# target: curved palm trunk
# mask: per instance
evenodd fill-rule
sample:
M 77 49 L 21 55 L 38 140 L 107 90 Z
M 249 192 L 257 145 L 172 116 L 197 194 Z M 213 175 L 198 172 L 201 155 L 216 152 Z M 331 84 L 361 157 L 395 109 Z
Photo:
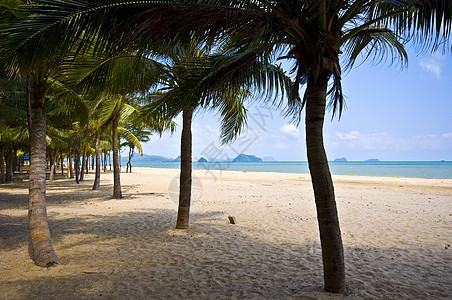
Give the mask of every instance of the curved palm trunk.
M 119 153 L 119 148 L 118 129 L 119 121 L 120 117 L 118 113 L 115 113 L 113 117 L 112 133 L 113 149 L 113 160 L 114 182 L 113 198 L 118 199 L 122 198 L 122 192 L 121 187 L 120 176 Z
M 100 133 L 96 132 L 95 149 L 96 162 L 95 165 L 95 179 L 92 190 L 99 190 L 100 186 L 100 160 L 99 141 L 99 134 Z
M 305 94 L 306 104 L 306 131 L 307 153 L 309 166 L 315 198 L 320 235 L 324 273 L 324 287 L 326 291 L 338 293 L 345 291 L 345 271 L 342 240 L 335 200 L 334 189 L 327 158 L 323 142 L 323 127 L 326 103 L 327 89 L 329 74 L 323 74 L 315 81 L 311 78 L 308 79 L 307 89 Z
M 177 219 L 176 229 L 187 229 L 189 226 L 189 219 L 191 196 L 192 172 L 192 136 L 191 127 L 193 112 L 193 108 L 183 110 L 183 127 L 181 137 L 181 163 L 180 182 L 179 203 Z
M 29 210 L 28 210 L 30 234 L 30 253 L 36 265 L 46 267 L 61 263 L 54 250 L 51 241 L 47 218 L 45 197 L 46 187 L 46 127 L 43 112 L 42 103 L 34 109 L 32 132 L 30 132 L 30 165 L 29 188 Z
M 133 148 L 131 147 L 129 147 L 128 160 L 127 164 L 126 165 L 126 173 L 128 172 L 132 173 L 132 169 L 131 160 L 133 156 L 134 152 Z

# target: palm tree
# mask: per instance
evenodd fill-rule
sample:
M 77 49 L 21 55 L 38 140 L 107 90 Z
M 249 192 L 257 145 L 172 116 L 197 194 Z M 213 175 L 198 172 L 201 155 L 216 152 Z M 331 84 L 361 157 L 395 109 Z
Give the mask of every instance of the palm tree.
M 21 59 L 27 57 L 27 52 L 23 52 L 19 49 L 12 49 L 7 46 L 1 47 L 2 57 L 2 63 L 9 74 L 14 75 L 18 77 L 27 78 L 27 117 L 30 141 L 29 198 L 29 210 L 28 214 L 29 218 L 30 240 L 30 254 L 36 265 L 46 267 L 61 263 L 55 251 L 51 242 L 50 233 L 47 218 L 45 195 L 46 189 L 46 134 L 45 101 L 50 89 L 54 86 L 58 86 L 58 81 L 51 77 L 51 73 L 56 71 L 61 61 L 61 57 L 55 56 L 45 59 L 37 61 L 26 61 Z M 4 6 L 6 14 L 12 15 L 20 17 L 20 14 L 15 14 L 14 11 L 17 7 Z M 2 29 L 13 27 L 14 21 L 9 24 L 2 23 Z M 20 4 L 21 1 L 14 1 L 9 4 Z M 2 42 L 6 36 L 2 30 Z
M 150 141 L 150 135 L 153 133 L 141 124 L 136 123 L 138 122 L 132 122 L 131 122 L 126 123 L 123 128 L 127 130 L 136 137 L 137 140 L 141 143 Z M 135 149 L 136 148 L 135 143 L 132 142 L 128 140 L 125 141 L 125 142 L 121 144 L 122 147 L 126 146 L 129 148 L 128 155 L 128 160 L 126 166 L 126 173 L 128 172 L 132 173 L 132 167 L 131 160 L 134 155 Z
M 306 107 L 306 117 L 305 121 L 307 154 L 315 197 L 323 258 L 325 290 L 333 292 L 345 292 L 345 268 L 342 242 L 333 185 L 323 141 L 323 127 L 328 95 L 333 112 L 339 112 L 340 117 L 344 103 L 341 85 L 341 72 L 340 55 L 343 51 L 347 69 L 351 68 L 362 53 L 364 59 L 389 53 L 393 60 L 400 59 L 403 63 L 408 56 L 397 34 L 417 37 L 421 42 L 423 37 L 429 38 L 435 48 L 438 42 L 445 42 L 447 46 L 452 26 L 452 2 L 442 1 L 404 0 L 400 1 L 369 0 L 355 1 L 329 1 L 325 0 L 307 1 L 191 1 L 186 1 L 183 7 L 174 6 L 156 7 L 136 16 L 129 21 L 130 28 L 123 30 L 123 45 L 129 43 L 142 45 L 157 39 L 172 39 L 173 35 L 183 36 L 187 34 L 198 36 L 203 39 L 215 38 L 222 35 L 230 36 L 237 46 L 251 54 L 262 55 L 284 51 L 280 58 L 294 60 L 295 83 L 293 87 L 295 96 L 300 85 L 307 85 L 302 104 L 289 105 L 289 112 L 293 113 L 295 119 L 299 120 L 301 109 Z M 181 22 L 185 23 L 182 28 L 176 26 Z M 412 26 L 412 21 L 417 21 L 416 25 Z M 327 88 L 331 80 L 331 89 Z
M 27 128 L 25 118 L 26 118 L 25 105 L 23 98 L 24 94 L 23 85 L 23 80 L 8 78 L 3 73 L 0 77 L 0 114 L 2 117 L 0 120 L 0 166 L 1 170 L 0 183 L 4 183 L 11 180 L 14 173 L 16 153 L 19 144 L 23 144 L 28 139 L 28 135 L 24 133 Z
M 189 225 L 189 218 L 191 202 L 192 170 L 192 135 L 191 128 L 194 111 L 200 109 L 218 110 L 222 124 L 222 139 L 224 143 L 231 141 L 240 134 L 242 128 L 246 123 L 246 111 L 243 100 L 249 96 L 248 89 L 255 88 L 257 92 L 264 87 L 272 89 L 283 90 L 291 85 L 290 79 L 285 76 L 280 68 L 274 65 L 262 63 L 257 60 L 246 61 L 247 63 L 240 62 L 241 56 L 226 51 L 221 54 L 209 55 L 209 47 L 200 45 L 193 39 L 188 42 L 177 45 L 173 45 L 172 49 L 162 53 L 168 62 L 165 67 L 161 90 L 166 92 L 154 94 L 150 99 L 150 104 L 142 110 L 145 115 L 152 116 L 159 112 L 168 118 L 173 118 L 182 113 L 182 127 L 180 152 L 181 158 L 180 170 L 179 201 L 176 229 L 187 229 Z M 221 77 L 228 72 L 232 74 L 227 82 L 221 82 Z M 274 93 L 262 93 L 269 96 Z M 266 83 L 272 82 L 274 86 Z
M 161 64 L 151 59 L 143 58 L 141 59 L 134 54 L 126 51 L 122 51 L 112 56 L 95 55 L 94 49 L 90 48 L 86 50 L 90 55 L 70 57 L 65 63 L 64 74 L 68 80 L 67 84 L 73 86 L 75 90 L 93 99 L 102 99 L 96 103 L 94 108 L 98 110 L 95 115 L 96 119 L 96 136 L 100 136 L 100 131 L 106 124 L 110 125 L 112 141 L 114 181 L 113 198 L 122 198 L 122 193 L 120 179 L 119 150 L 120 145 L 119 132 L 131 143 L 135 145 L 141 150 L 140 142 L 131 132 L 120 126 L 136 112 L 135 94 L 140 93 L 142 94 L 156 84 L 161 72 Z M 152 123 L 142 125 L 146 126 L 154 132 L 160 132 L 171 127 L 172 122 L 163 119 L 160 124 Z M 97 188 L 101 172 L 96 172 L 95 182 L 93 189 Z M 95 160 L 100 162 L 100 157 Z
M 400 36 L 434 50 L 441 44 L 448 50 L 452 29 L 452 1 L 414 0 L 311 0 L 281 0 L 277 1 L 251 0 L 238 1 L 232 0 L 140 1 L 76 1 L 69 3 L 47 0 L 48 6 L 33 6 L 32 11 L 40 13 L 39 17 L 29 19 L 14 37 L 22 41 L 19 48 L 28 49 L 35 46 L 36 41 L 45 41 L 37 58 L 67 47 L 77 38 L 83 38 L 82 44 L 96 44 L 99 50 L 110 48 L 116 50 L 131 44 L 135 47 L 148 48 L 151 42 L 171 45 L 175 39 L 182 39 L 195 36 L 203 40 L 227 36 L 232 38 L 236 46 L 249 53 L 266 55 L 282 53 L 281 58 L 293 59 L 295 82 L 293 89 L 295 97 L 301 85 L 307 85 L 302 104 L 294 102 L 287 108 L 298 120 L 302 108 L 306 108 L 306 134 L 307 152 L 317 210 L 324 268 L 324 289 L 333 292 L 343 292 L 345 288 L 345 269 L 341 236 L 334 194 L 334 188 L 323 143 L 323 127 L 328 95 L 333 112 L 341 113 L 344 102 L 341 86 L 341 60 L 345 62 L 345 67 L 351 68 L 357 59 L 376 58 L 379 62 L 388 52 L 392 59 L 405 61 L 406 53 L 400 40 Z M 56 42 L 54 36 L 64 38 Z

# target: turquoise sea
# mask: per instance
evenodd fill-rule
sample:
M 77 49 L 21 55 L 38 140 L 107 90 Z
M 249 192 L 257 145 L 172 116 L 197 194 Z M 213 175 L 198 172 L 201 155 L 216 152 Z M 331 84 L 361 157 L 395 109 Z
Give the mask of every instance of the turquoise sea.
M 452 162 L 412 161 L 392 161 L 370 162 L 358 162 L 352 161 L 350 162 L 329 162 L 330 168 L 333 175 L 352 175 L 365 176 L 388 177 L 428 178 L 441 179 L 452 179 Z M 279 161 L 277 162 L 243 163 L 219 162 L 203 163 L 193 162 L 193 169 L 204 170 L 244 171 L 249 172 L 271 172 L 284 173 L 309 174 L 307 162 L 289 162 Z M 133 167 L 168 168 L 178 169 L 181 163 L 177 162 L 134 162 Z

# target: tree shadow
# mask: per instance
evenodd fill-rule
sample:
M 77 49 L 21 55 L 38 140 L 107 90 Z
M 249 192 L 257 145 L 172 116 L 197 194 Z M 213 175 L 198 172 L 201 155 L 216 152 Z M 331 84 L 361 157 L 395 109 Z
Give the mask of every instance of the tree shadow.
M 69 191 L 67 198 L 62 197 L 60 189 L 69 183 L 62 180 L 56 182 L 47 198 L 49 206 L 69 207 L 68 212 L 53 212 L 49 214 L 49 222 L 54 246 L 64 265 L 46 269 L 29 264 L 1 261 L 1 266 L 13 271 L 11 276 L 0 276 L 1 298 L 38 299 L 56 298 L 63 299 L 288 299 L 351 299 L 412 298 L 414 294 L 419 299 L 447 299 L 452 292 L 450 281 L 450 256 L 444 255 L 444 249 L 414 248 L 407 249 L 385 248 L 345 247 L 348 282 L 351 294 L 343 297 L 323 292 L 321 285 L 323 281 L 320 242 L 300 237 L 300 241 L 273 240 L 268 237 L 272 227 L 258 228 L 228 224 L 227 217 L 220 211 L 211 211 L 191 214 L 191 228 L 187 230 L 175 230 L 176 212 L 170 209 L 152 209 L 103 214 L 94 212 L 76 216 L 72 216 L 69 204 L 101 203 L 111 200 L 111 185 L 102 187 L 101 191 L 90 191 L 88 182 L 78 185 L 77 193 Z M 10 216 L 0 213 L 0 249 L 3 253 L 24 250 L 28 241 L 28 226 L 26 216 Z M 27 209 L 26 193 L 8 194 L 0 190 L 0 202 L 11 208 Z M 126 200 L 131 201 L 150 195 L 154 198 L 168 196 L 161 193 L 132 193 L 136 186 L 128 185 Z
M 300 243 L 269 241 L 261 230 L 228 224 L 221 211 L 192 214 L 192 227 L 188 230 L 174 230 L 175 211 L 166 209 L 154 209 L 144 212 L 129 212 L 116 215 L 93 215 L 50 220 L 55 247 L 65 265 L 41 271 L 42 275 L 29 280 L 19 279 L 1 279 L 0 288 L 14 287 L 9 293 L 21 294 L 23 299 L 36 298 L 119 299 L 240 299 L 251 298 L 274 299 L 320 299 L 369 299 L 392 295 L 396 298 L 408 298 L 415 293 L 420 298 L 447 298 L 451 288 L 444 284 L 444 276 L 448 276 L 449 262 L 428 249 L 424 252 L 413 249 L 379 248 L 346 248 L 347 271 L 350 290 L 350 294 L 346 297 L 328 294 L 322 291 L 322 271 L 320 245 L 317 241 L 307 241 Z M 10 224 L 18 220 L 11 218 L 7 227 L 6 243 L 11 247 L 13 239 L 20 244 L 25 242 L 24 227 Z M 224 217 L 224 223 L 208 221 Z M 79 238 L 66 239 L 71 236 Z

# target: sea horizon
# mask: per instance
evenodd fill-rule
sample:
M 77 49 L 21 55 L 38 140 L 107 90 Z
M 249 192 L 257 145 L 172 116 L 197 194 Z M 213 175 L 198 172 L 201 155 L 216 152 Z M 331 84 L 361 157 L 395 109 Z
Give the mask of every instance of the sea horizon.
M 345 161 L 329 161 L 330 170 L 333 175 L 348 175 L 363 176 L 386 177 L 396 177 L 436 179 L 452 179 L 452 161 Z M 274 161 L 252 162 L 199 162 L 195 161 L 191 164 L 194 170 L 212 170 L 231 171 L 254 172 L 271 172 L 280 173 L 309 174 L 308 164 L 307 161 Z M 164 168 L 177 169 L 181 166 L 179 161 L 161 162 L 132 161 L 132 167 Z M 122 164 L 124 167 L 126 160 L 123 157 Z

